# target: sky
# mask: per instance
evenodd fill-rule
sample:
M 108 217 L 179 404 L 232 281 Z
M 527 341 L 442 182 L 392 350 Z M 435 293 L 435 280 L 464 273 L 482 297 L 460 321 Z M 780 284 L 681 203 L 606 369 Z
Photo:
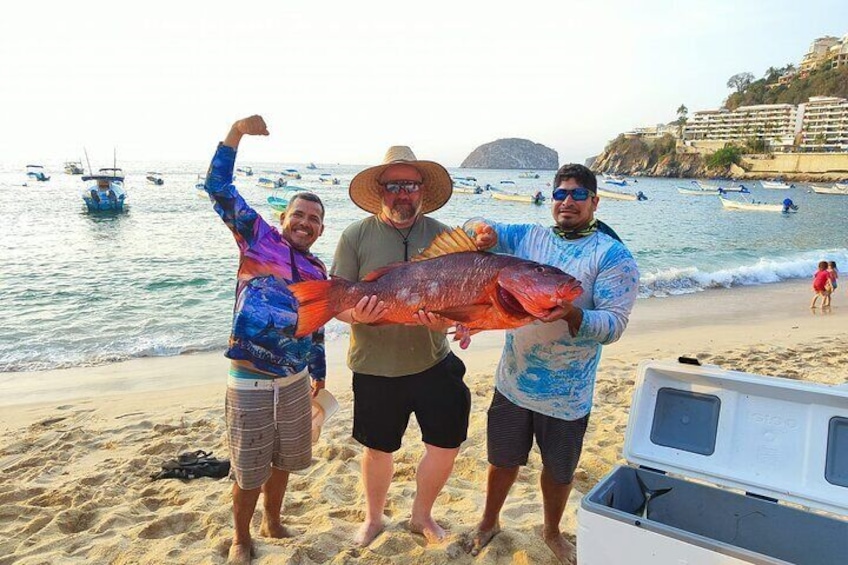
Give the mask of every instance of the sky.
M 110 160 L 114 148 L 126 160 L 207 160 L 235 119 L 260 113 L 269 125 L 270 137 L 243 141 L 239 157 L 257 162 L 378 164 L 389 145 L 410 145 L 419 157 L 455 167 L 477 146 L 505 137 L 526 138 L 558 151 L 560 163 L 585 161 L 623 130 L 674 120 L 681 103 L 692 111 L 719 107 L 730 91 L 725 84 L 732 74 L 748 71 L 761 78 L 768 67 L 798 63 L 815 37 L 848 34 L 847 0 L 680 0 L 544 1 L 500 2 L 429 0 L 425 2 L 296 0 L 220 2 L 168 1 L 122 2 L 11 0 L 0 19 L 0 160 L 48 161 L 80 158 L 84 146 L 89 154 Z

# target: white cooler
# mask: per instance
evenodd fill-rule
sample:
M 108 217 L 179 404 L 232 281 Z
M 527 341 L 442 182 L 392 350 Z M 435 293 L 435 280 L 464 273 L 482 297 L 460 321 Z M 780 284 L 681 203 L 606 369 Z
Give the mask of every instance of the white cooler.
M 680 362 L 642 362 L 639 367 L 624 445 L 624 457 L 633 465 L 616 468 L 585 496 L 578 511 L 578 565 L 672 565 L 757 564 L 848 565 L 848 389 L 725 370 L 682 358 Z

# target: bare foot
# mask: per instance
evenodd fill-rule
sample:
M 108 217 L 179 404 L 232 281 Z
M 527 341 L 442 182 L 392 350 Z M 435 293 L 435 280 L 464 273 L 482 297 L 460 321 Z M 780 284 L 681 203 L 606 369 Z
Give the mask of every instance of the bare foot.
M 384 530 L 384 524 L 382 521 L 374 522 L 365 521 L 354 536 L 354 542 L 361 547 L 366 547 L 371 544 L 376 537 Z
M 228 554 L 227 565 L 249 565 L 251 560 L 251 543 L 249 542 L 246 544 L 239 544 L 233 543 L 230 548 Z
M 444 529 L 431 517 L 420 520 L 416 520 L 410 519 L 408 526 L 411 532 L 423 535 L 428 542 L 429 543 L 433 544 L 441 542 L 447 535 Z
M 484 527 L 483 524 L 478 525 L 471 535 L 471 545 L 468 551 L 473 556 L 477 556 L 482 550 L 501 530 L 500 526 L 496 523 L 491 528 Z
M 261 536 L 268 538 L 276 538 L 278 539 L 295 537 L 299 533 L 295 530 L 287 527 L 278 522 L 274 523 L 270 523 L 263 520 L 261 524 L 259 532 Z
M 566 565 L 576 565 L 576 547 L 571 543 L 560 533 L 556 533 L 543 535 L 545 542 L 560 562 Z

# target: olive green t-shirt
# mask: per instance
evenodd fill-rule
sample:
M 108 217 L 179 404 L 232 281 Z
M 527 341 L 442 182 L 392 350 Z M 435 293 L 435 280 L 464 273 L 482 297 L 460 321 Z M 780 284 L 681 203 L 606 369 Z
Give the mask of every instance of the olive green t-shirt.
M 444 333 L 431 331 L 426 328 L 393 324 L 376 326 L 353 323 L 347 365 L 355 372 L 378 376 L 393 377 L 415 374 L 430 368 L 446 357 L 451 351 Z M 421 216 L 412 227 L 399 231 L 373 215 L 350 225 L 342 234 L 336 250 L 331 275 L 358 282 L 372 271 L 391 263 L 404 261 L 404 236 L 408 236 L 408 258 L 412 258 L 425 250 L 439 233 L 450 230 L 448 226 L 426 216 Z

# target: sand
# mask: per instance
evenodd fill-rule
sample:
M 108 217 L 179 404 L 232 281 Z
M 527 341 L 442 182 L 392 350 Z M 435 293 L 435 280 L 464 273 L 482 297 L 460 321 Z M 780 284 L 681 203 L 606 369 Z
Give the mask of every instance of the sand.
M 164 460 L 186 450 L 205 449 L 227 457 L 222 405 L 227 362 L 218 352 L 169 358 L 144 359 L 91 368 L 0 375 L 0 565 L 50 563 L 224 563 L 231 536 L 231 483 L 227 480 L 148 480 Z M 389 526 L 368 549 L 355 548 L 350 541 L 362 517 L 363 496 L 359 472 L 360 446 L 349 437 L 352 418 L 350 377 L 344 365 L 346 342 L 329 345 L 329 387 L 342 404 L 339 413 L 328 423 L 314 451 L 312 468 L 292 478 L 285 501 L 284 522 L 301 533 L 288 541 L 256 538 L 256 563 L 416 563 L 422 565 L 448 562 L 497 564 L 556 563 L 538 534 L 543 515 L 538 487 L 540 460 L 535 451 L 508 498 L 502 517 L 503 532 L 475 559 L 461 551 L 461 539 L 478 522 L 484 501 L 486 414 L 503 336 L 498 331 L 476 336 L 469 351 L 456 351 L 466 362 L 473 401 L 469 439 L 463 446 L 453 474 L 437 502 L 434 517 L 451 532 L 446 542 L 432 547 L 404 527 L 415 491 L 414 472 L 422 451 L 418 427 L 412 422 L 396 459 L 395 475 L 386 510 Z M 810 312 L 808 283 L 787 283 L 763 287 L 712 291 L 680 297 L 639 301 L 623 340 L 605 348 L 598 375 L 595 404 L 563 528 L 574 542 L 577 506 L 582 495 L 619 463 L 637 366 L 642 359 L 673 359 L 683 354 L 730 369 L 830 384 L 848 383 L 848 299 L 837 295 L 832 313 Z M 253 524 L 256 533 L 261 516 L 258 511 Z

